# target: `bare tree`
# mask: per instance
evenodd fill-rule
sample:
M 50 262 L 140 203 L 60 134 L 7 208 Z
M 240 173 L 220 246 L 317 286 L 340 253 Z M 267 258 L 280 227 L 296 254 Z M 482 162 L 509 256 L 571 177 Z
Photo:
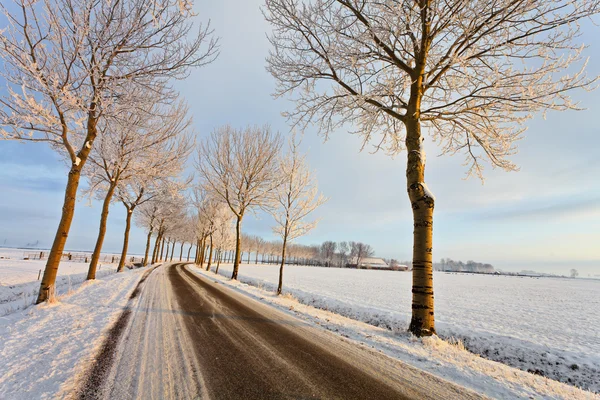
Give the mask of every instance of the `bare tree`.
M 127 0 L 119 1 L 71 0 L 39 1 L 15 0 L 16 11 L 12 12 L 5 5 L 0 5 L 1 11 L 9 22 L 0 36 L 1 75 L 7 86 L 6 95 L 0 98 L 0 136 L 6 139 L 46 142 L 66 156 L 69 166 L 69 170 L 62 215 L 41 282 L 37 304 L 47 299 L 54 285 L 60 260 L 72 221 L 80 175 L 98 135 L 98 124 L 117 98 L 122 105 L 130 102 L 122 100 L 137 92 L 126 90 L 133 84 L 157 89 L 163 87 L 168 79 L 185 77 L 190 67 L 199 66 L 211 61 L 215 57 L 216 45 L 208 28 L 201 28 L 196 36 L 192 34 L 191 13 L 182 10 L 180 0 Z
M 393 0 L 384 2 L 371 0 L 266 0 L 265 16 L 275 29 L 270 38 L 273 48 L 268 60 L 269 70 L 278 82 L 277 96 L 291 95 L 296 106 L 288 115 L 291 121 L 302 128 L 314 122 L 325 136 L 344 124 L 351 124 L 363 140 L 363 148 L 369 143 L 392 154 L 407 150 L 406 186 L 413 211 L 414 226 L 412 319 L 409 330 L 419 336 L 435 334 L 432 267 L 432 241 L 434 197 L 425 184 L 425 156 L 422 148 L 423 130 L 427 131 L 446 153 L 464 152 L 469 174 L 482 175 L 482 161 L 488 160 L 493 167 L 511 170 L 517 169 L 507 158 L 515 152 L 516 143 L 525 129 L 523 123 L 539 111 L 576 109 L 566 93 L 574 88 L 591 88 L 595 80 L 586 78 L 583 67 L 571 75 L 566 71 L 581 62 L 582 46 L 576 43 L 581 19 L 597 14 L 600 10 L 600 0 L 567 0 L 545 1 L 518 0 L 476 1 Z
M 350 255 L 356 263 L 357 268 L 360 268 L 360 264 L 363 259 L 374 255 L 374 251 L 370 245 L 360 242 L 350 242 Z
M 281 138 L 279 134 L 274 134 L 269 127 L 248 127 L 243 130 L 237 130 L 229 126 L 225 126 L 212 132 L 210 136 L 199 147 L 197 167 L 204 185 L 214 196 L 227 205 L 236 218 L 236 247 L 233 270 L 232 279 L 237 279 L 241 253 L 241 226 L 243 218 L 247 211 L 262 207 L 267 207 L 272 200 L 270 195 L 272 191 L 279 183 L 277 169 L 277 157 L 281 147 Z
M 94 250 L 92 254 L 87 279 L 95 279 L 95 274 L 105 234 L 110 204 L 116 189 L 121 185 L 121 201 L 132 214 L 136 206 L 146 201 L 156 193 L 148 189 L 159 180 L 166 180 L 180 174 L 183 165 L 192 148 L 191 138 L 185 136 L 191 122 L 187 115 L 187 108 L 182 101 L 164 108 L 152 102 L 152 104 L 141 104 L 129 111 L 125 111 L 113 117 L 103 119 L 100 130 L 111 132 L 99 136 L 96 145 L 90 154 L 88 168 L 83 172 L 89 177 L 90 183 L 89 191 L 93 192 L 99 189 L 104 198 L 100 222 L 99 232 Z M 131 216 L 128 212 L 129 221 L 125 226 L 130 227 Z M 122 258 L 119 267 L 121 271 L 124 259 Z M 135 194 L 129 195 L 131 188 Z
M 350 247 L 348 243 L 349 242 L 343 241 L 338 244 L 338 254 L 340 258 L 340 265 L 341 267 L 345 267 L 347 263 L 347 259 L 350 251 Z
M 298 149 L 299 143 L 293 134 L 289 144 L 289 152 L 281 158 L 279 169 L 281 183 L 274 192 L 276 206 L 270 211 L 276 222 L 273 231 L 282 238 L 281 260 L 277 293 L 281 295 L 287 244 L 297 238 L 306 234 L 316 227 L 318 220 L 307 222 L 306 217 L 324 203 L 326 199 L 323 195 L 319 194 L 316 180 L 309 169 L 304 155 L 300 154 Z
M 577 278 L 579 275 L 579 273 L 577 269 L 572 269 L 571 268 L 570 273 L 571 278 Z
M 337 246 L 337 243 L 332 241 L 326 241 L 321 244 L 321 255 L 327 267 L 331 267 L 331 263 L 334 257 Z

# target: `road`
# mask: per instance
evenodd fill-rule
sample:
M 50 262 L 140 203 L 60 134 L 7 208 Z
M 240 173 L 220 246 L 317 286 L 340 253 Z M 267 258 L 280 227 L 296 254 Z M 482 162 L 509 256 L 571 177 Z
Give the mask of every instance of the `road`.
M 108 365 L 104 366 L 106 376 L 82 397 L 116 399 L 414 399 L 459 399 L 480 398 L 475 394 L 381 354 L 350 342 L 334 334 L 313 326 L 192 272 L 183 263 L 160 266 L 148 276 L 139 293 L 133 298 L 128 319 Z

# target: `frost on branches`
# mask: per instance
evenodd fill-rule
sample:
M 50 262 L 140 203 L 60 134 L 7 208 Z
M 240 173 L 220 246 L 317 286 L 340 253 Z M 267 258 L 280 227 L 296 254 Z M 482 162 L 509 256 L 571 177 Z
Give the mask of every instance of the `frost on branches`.
M 268 59 L 268 68 L 277 82 L 276 96 L 289 96 L 296 106 L 287 113 L 291 123 L 303 129 L 312 122 L 325 137 L 338 128 L 349 125 L 363 140 L 363 148 L 370 144 L 391 154 L 407 151 L 407 190 L 413 211 L 414 226 L 413 271 L 413 318 L 409 329 L 418 336 L 435 334 L 432 271 L 432 250 L 433 214 L 435 199 L 425 183 L 425 158 L 422 151 L 423 131 L 428 132 L 446 154 L 463 153 L 469 174 L 482 177 L 482 162 L 486 160 L 494 167 L 513 171 L 517 167 L 508 159 L 516 150 L 516 142 L 525 130 L 524 123 L 536 113 L 552 110 L 578 109 L 568 96 L 569 90 L 594 87 L 596 78 L 587 78 L 582 54 L 584 49 L 577 41 L 581 20 L 596 15 L 600 10 L 600 0 L 567 0 L 545 1 L 524 0 L 472 1 L 396 0 L 383 2 L 371 0 L 265 0 L 265 16 L 274 28 L 270 38 L 273 48 Z

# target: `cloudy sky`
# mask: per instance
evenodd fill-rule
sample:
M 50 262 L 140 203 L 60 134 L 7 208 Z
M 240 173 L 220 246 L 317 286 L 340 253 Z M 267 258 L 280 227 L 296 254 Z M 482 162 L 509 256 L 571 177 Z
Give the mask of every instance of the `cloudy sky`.
M 488 168 L 484 185 L 477 179 L 466 180 L 462 157 L 438 156 L 440 150 L 428 142 L 427 183 L 437 198 L 434 228 L 434 257 L 488 262 L 503 270 L 532 269 L 566 274 L 570 268 L 577 268 L 584 276 L 600 273 L 600 128 L 597 117 L 600 112 L 600 91 L 573 93 L 588 110 L 579 112 L 550 113 L 545 120 L 540 117 L 533 119 L 514 159 L 521 171 L 510 173 Z M 359 152 L 359 139 L 343 130 L 336 131 L 326 143 L 311 129 L 304 134 L 303 147 L 318 178 L 321 189 L 330 200 L 318 212 L 321 222 L 316 230 L 298 242 L 309 244 L 330 240 L 351 240 L 367 242 L 375 248 L 378 256 L 410 260 L 412 244 L 412 216 L 405 189 L 405 153 L 393 159 L 381 153 Z M 216 33 L 221 39 L 221 54 L 215 63 L 196 71 L 178 87 L 189 103 L 198 137 L 202 138 L 216 127 L 227 123 L 237 127 L 267 123 L 286 136 L 290 130 L 280 113 L 292 106 L 285 99 L 273 100 L 274 80 L 265 70 L 265 60 L 269 47 L 265 36 L 269 28 L 259 10 L 260 0 L 196 1 L 199 21 L 211 20 Z M 59 220 L 67 169 L 45 144 L 0 142 L 0 245 L 21 246 L 38 242 L 40 246 L 50 246 Z M 83 197 L 78 204 L 67 248 L 74 250 L 92 250 L 97 233 L 100 208 L 99 203 Z M 111 207 L 105 251 L 119 251 L 121 243 L 125 214 L 120 203 Z M 582 41 L 589 44 L 589 74 L 600 75 L 600 42 L 599 27 L 586 23 Z M 268 216 L 258 215 L 245 221 L 244 232 L 270 238 L 272 222 Z M 130 243 L 133 252 L 143 252 L 144 232 L 135 227 Z

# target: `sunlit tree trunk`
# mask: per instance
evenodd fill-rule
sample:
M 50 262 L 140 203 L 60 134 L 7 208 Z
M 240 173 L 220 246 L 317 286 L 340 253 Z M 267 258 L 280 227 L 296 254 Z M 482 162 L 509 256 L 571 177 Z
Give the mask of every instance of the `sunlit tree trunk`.
M 206 270 L 209 271 L 211 266 L 213 254 L 213 238 L 211 234 L 210 237 L 210 250 L 208 258 Z
M 151 226 L 148 234 L 147 237 L 145 252 L 144 258 L 143 261 L 143 266 L 146 266 L 148 263 L 148 257 L 151 244 L 151 238 L 153 231 Z
M 279 273 L 279 279 L 278 284 L 277 295 L 280 295 L 282 292 L 283 272 L 285 263 L 285 259 L 287 240 L 287 235 L 285 235 L 283 239 L 282 253 L 281 257 L 281 261 Z
M 128 248 L 129 235 L 131 226 L 131 220 L 133 213 L 133 209 L 128 207 L 127 210 L 126 222 L 126 226 L 124 234 L 124 239 L 122 251 L 120 261 L 118 267 L 117 272 L 122 272 L 124 269 Z
M 231 279 L 237 280 L 238 276 L 238 271 L 241 258 L 241 228 L 242 216 L 237 216 L 236 223 L 236 244 L 233 269 Z
M 106 232 L 106 226 L 109 213 L 110 204 L 115 191 L 116 185 L 116 181 L 110 184 L 105 196 L 101 213 L 99 232 L 95 246 L 88 269 L 87 280 L 91 280 L 95 279 L 96 270 L 104 240 Z
M 77 166 L 72 166 L 68 176 L 61 218 L 48 258 L 40 286 L 40 289 L 36 303 L 37 304 L 48 300 L 55 283 L 56 278 L 59 265 L 70 228 L 74 213 L 77 192 L 80 176 L 80 168 Z
M 425 162 L 422 149 L 423 138 L 421 133 L 420 114 L 423 76 L 419 74 L 412 84 L 411 93 L 405 124 L 407 132 L 406 145 L 408 154 L 407 169 L 407 189 L 413 212 L 414 229 L 413 234 L 413 282 L 412 317 L 409 328 L 412 333 L 418 336 L 428 336 L 436 333 L 434 323 L 434 303 L 433 280 L 432 258 L 434 198 L 425 184 Z

